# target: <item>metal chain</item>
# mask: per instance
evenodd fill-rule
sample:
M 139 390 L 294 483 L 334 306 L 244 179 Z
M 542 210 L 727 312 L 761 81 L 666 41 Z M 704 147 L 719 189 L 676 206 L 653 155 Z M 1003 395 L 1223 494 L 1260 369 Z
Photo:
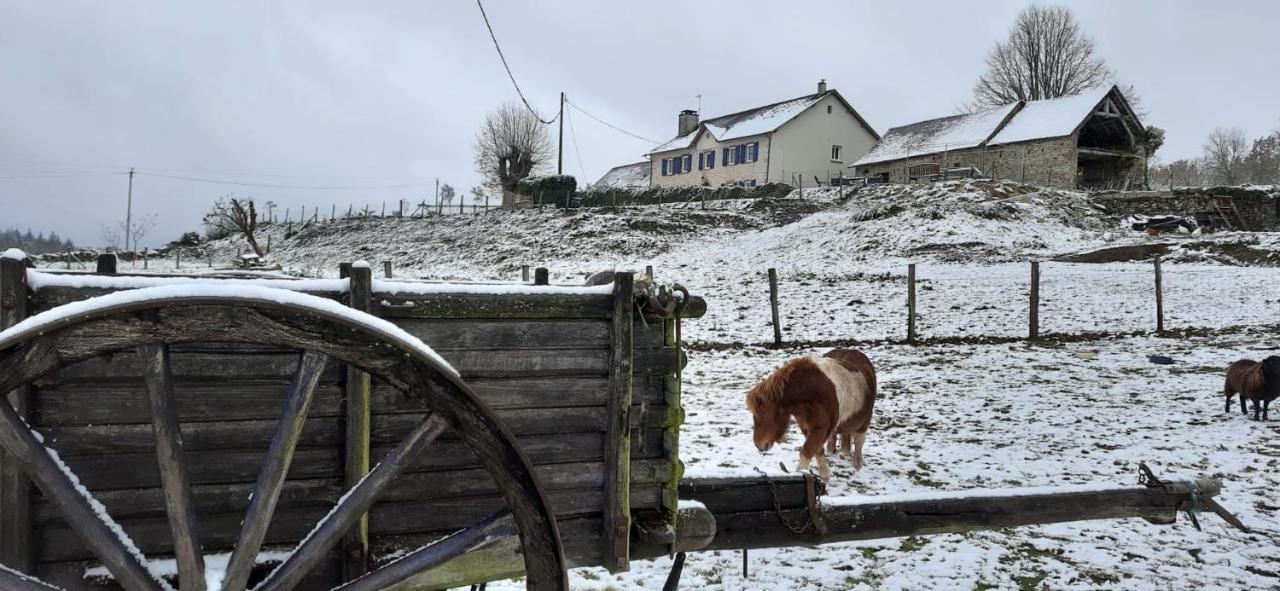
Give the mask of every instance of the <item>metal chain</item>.
M 759 473 L 769 486 L 770 488 L 775 511 L 781 523 L 795 534 L 802 534 L 808 531 L 812 527 L 816 527 L 812 520 L 812 515 L 809 516 L 802 525 L 797 525 L 785 516 L 779 500 L 775 484 L 769 476 L 757 467 L 754 470 Z

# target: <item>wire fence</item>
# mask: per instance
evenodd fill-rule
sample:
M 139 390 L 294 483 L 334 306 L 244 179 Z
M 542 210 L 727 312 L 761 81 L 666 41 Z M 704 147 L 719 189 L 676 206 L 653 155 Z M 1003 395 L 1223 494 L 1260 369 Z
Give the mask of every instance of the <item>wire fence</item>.
M 864 272 L 826 274 L 798 269 L 776 271 L 776 286 L 769 286 L 769 274 L 763 270 L 732 286 L 708 285 L 698 291 L 713 303 L 707 317 L 687 327 L 688 339 L 710 343 L 771 343 L 775 345 L 845 341 L 1016 340 L 1054 339 L 1072 336 L 1147 333 L 1185 334 L 1201 330 L 1280 324 L 1280 298 L 1271 287 L 1280 279 L 1280 269 L 1269 267 L 1218 267 L 1206 265 L 1162 265 L 1158 290 L 1155 263 L 1086 264 L 1039 262 L 1039 286 L 1033 299 L 1031 264 L 973 265 L 917 264 L 914 283 L 909 283 L 907 266 Z M 774 332 L 770 293 L 775 290 L 780 327 Z

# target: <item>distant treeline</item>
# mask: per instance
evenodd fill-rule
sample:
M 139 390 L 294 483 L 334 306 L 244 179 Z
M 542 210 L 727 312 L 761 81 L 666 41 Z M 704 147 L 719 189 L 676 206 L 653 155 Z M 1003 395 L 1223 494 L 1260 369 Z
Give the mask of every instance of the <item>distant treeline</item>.
M 42 232 L 34 235 L 30 229 L 24 232 L 16 229 L 0 230 L 0 250 L 12 248 L 18 248 L 29 254 L 39 254 L 63 251 L 76 248 L 71 240 L 62 240 L 54 231 L 47 236 Z

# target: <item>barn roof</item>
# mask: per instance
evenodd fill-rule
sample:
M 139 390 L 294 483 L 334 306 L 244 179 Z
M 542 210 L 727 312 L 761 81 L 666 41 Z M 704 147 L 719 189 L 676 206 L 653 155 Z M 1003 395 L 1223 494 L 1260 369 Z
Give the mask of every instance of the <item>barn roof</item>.
M 988 140 L 1016 108 L 1018 103 L 992 109 L 956 115 L 923 121 L 889 129 L 871 151 L 855 162 L 854 166 L 870 164 L 901 159 L 909 156 L 927 154 L 949 150 L 978 147 Z
M 1088 90 L 1079 94 L 1055 99 L 1017 102 L 993 109 L 923 121 L 890 129 L 869 153 L 850 166 L 859 166 L 939 153 L 945 151 L 1069 136 L 1090 117 L 1096 107 L 1113 91 L 1119 107 L 1125 109 L 1133 120 L 1138 121 L 1115 85 Z
M 1063 137 L 1071 134 L 1083 122 L 1111 91 L 1113 87 L 1104 87 L 1083 92 L 1079 94 L 1060 98 L 1026 102 L 1013 119 L 998 132 L 988 143 L 992 145 L 1012 143 L 1039 139 Z
M 596 186 L 603 187 L 625 188 L 638 187 L 648 187 L 650 183 L 651 162 L 647 161 L 637 162 L 637 163 L 622 165 L 612 168 L 596 182 Z

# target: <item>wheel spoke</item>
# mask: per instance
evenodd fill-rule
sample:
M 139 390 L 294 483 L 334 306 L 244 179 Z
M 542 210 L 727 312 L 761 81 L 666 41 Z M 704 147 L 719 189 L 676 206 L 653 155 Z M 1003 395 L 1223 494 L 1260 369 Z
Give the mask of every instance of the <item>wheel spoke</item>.
M 63 591 L 60 587 L 53 586 L 6 567 L 0 564 L 0 588 L 9 591 Z
M 144 558 L 130 539 L 99 503 L 78 482 L 52 450 L 44 446 L 40 439 L 16 413 L 8 403 L 0 401 L 0 444 L 49 498 L 58 506 L 71 529 L 75 531 L 108 570 L 125 589 L 154 591 L 170 587 L 155 578 L 143 564 Z
M 204 561 L 198 535 L 196 518 L 183 453 L 183 447 L 174 394 L 169 348 L 163 342 L 139 346 L 138 350 L 146 365 L 146 378 L 152 411 L 153 429 L 156 440 L 157 457 L 182 591 L 205 591 Z
M 223 591 L 239 591 L 245 588 L 264 539 L 280 493 L 317 384 L 329 357 L 322 354 L 308 350 L 303 356 L 292 379 L 288 395 L 256 484 L 234 549 L 228 565 L 222 587 Z
M 372 506 L 390 484 L 409 464 L 415 457 L 441 434 L 447 425 L 443 418 L 433 414 L 424 420 L 364 478 L 343 497 L 334 508 L 299 545 L 288 559 L 278 567 L 254 591 L 281 591 L 294 588 L 318 563 L 326 558 L 326 554 L 341 538 Z
M 451 561 L 469 552 L 483 547 L 505 537 L 519 534 L 508 510 L 503 510 L 474 525 L 419 549 L 360 578 L 334 589 L 334 591 L 377 591 L 402 582 L 416 575 Z

